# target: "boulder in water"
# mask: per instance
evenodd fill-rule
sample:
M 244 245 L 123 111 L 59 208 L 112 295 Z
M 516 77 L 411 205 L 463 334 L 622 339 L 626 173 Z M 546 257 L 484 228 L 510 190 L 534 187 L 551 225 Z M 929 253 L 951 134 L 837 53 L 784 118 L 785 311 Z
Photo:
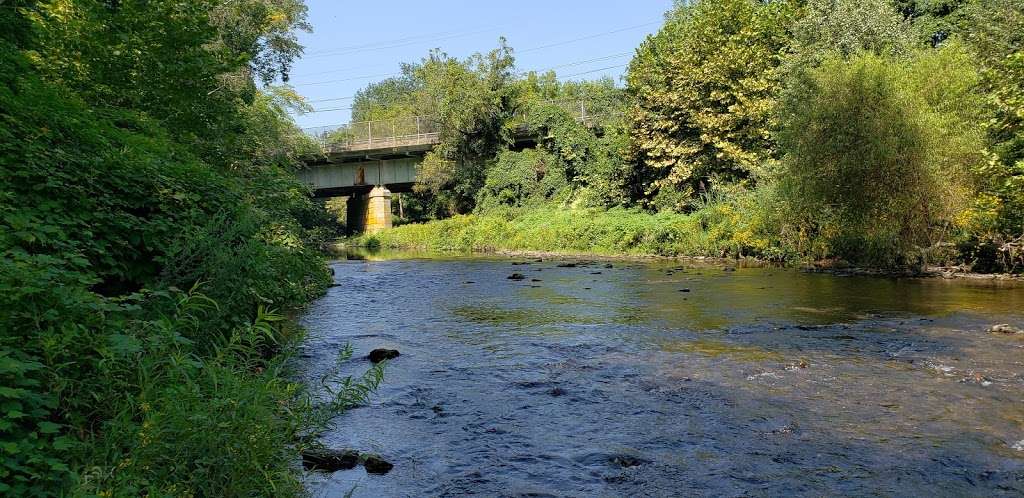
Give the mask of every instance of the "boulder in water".
M 517 281 L 522 280 L 526 278 L 524 274 L 518 273 L 513 273 L 506 278 L 508 279 Z
M 611 458 L 611 463 L 624 468 L 634 467 L 650 463 L 650 461 L 642 458 L 630 455 L 617 455 Z
M 369 360 L 373 363 L 378 363 L 382 361 L 387 360 L 393 359 L 400 356 L 400 351 L 393 349 L 379 348 L 371 351 L 368 356 Z
M 336 450 L 330 449 L 319 448 L 315 449 L 309 449 L 302 452 L 302 459 L 303 465 L 306 470 L 315 470 L 327 472 L 334 472 L 340 470 L 348 470 L 353 468 L 357 465 L 359 458 L 358 452 L 351 450 Z
M 992 326 L 987 330 L 991 333 L 1008 334 L 1024 334 L 1024 330 L 1014 327 L 1008 324 L 997 324 Z
M 386 474 L 393 468 L 393 464 L 388 462 L 378 455 L 372 454 L 365 454 L 363 457 L 363 465 L 367 473 L 376 474 Z

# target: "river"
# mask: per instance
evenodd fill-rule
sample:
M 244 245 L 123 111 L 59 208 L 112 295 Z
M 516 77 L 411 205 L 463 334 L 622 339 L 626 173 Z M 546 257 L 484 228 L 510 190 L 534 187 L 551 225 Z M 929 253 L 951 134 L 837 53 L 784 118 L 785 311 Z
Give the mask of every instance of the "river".
M 498 258 L 342 260 L 332 264 L 337 285 L 310 308 L 302 320 L 311 333 L 302 353 L 310 383 L 334 365 L 338 351 L 349 343 L 357 355 L 341 367 L 356 376 L 371 366 L 365 355 L 379 346 L 402 351 L 387 364 L 384 382 L 368 404 L 341 415 L 322 439 L 326 446 L 379 453 L 395 465 L 387 475 L 369 475 L 361 468 L 307 477 L 312 496 L 549 496 L 812 496 L 835 495 L 933 496 L 1021 496 L 1024 492 L 1024 334 L 989 333 L 995 323 L 1024 328 L 1024 286 L 987 281 L 845 277 L 774 268 L 738 268 L 673 261 L 603 261 L 566 268 L 563 261 Z

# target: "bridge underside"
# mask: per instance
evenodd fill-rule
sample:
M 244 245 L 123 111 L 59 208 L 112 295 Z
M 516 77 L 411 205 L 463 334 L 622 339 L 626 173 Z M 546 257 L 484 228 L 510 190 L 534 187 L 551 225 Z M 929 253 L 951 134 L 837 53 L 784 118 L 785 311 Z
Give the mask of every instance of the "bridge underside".
M 297 175 L 299 179 L 313 188 L 315 197 L 333 197 L 367 193 L 377 186 L 383 186 L 392 192 L 410 192 L 415 183 L 416 171 L 420 158 L 414 157 L 402 157 L 404 158 L 360 160 L 345 162 L 336 162 L 321 164 L 299 171 Z
M 374 233 L 392 226 L 391 193 L 411 192 L 415 182 L 417 167 L 421 159 L 408 151 L 403 152 L 395 150 L 374 157 L 364 154 L 346 154 L 328 155 L 326 159 L 297 172 L 298 179 L 311 186 L 315 197 L 347 197 L 347 224 L 352 231 Z

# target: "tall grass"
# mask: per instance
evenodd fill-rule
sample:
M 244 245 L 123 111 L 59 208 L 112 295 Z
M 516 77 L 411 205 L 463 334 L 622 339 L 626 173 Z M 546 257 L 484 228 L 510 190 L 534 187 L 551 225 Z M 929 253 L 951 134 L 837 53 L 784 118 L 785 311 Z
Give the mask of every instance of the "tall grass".
M 755 256 L 775 259 L 784 258 L 788 250 L 771 233 L 771 219 L 763 213 L 756 212 L 755 205 L 768 201 L 766 193 L 746 192 L 728 199 L 708 199 L 699 210 L 688 214 L 665 212 L 651 213 L 634 209 L 575 209 L 554 205 L 517 209 L 499 209 L 420 224 L 411 224 L 356 239 L 355 243 L 382 247 L 432 251 L 533 251 L 611 255 L 710 256 Z

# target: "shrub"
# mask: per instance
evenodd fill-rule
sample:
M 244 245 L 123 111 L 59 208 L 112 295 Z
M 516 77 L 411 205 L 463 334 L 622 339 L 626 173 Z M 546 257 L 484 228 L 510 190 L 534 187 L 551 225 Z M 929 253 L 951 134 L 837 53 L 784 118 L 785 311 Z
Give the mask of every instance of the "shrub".
M 973 91 L 978 79 L 963 51 L 954 46 L 940 51 L 919 54 L 909 61 L 861 52 L 848 59 L 829 57 L 818 68 L 803 70 L 794 78 L 784 106 L 780 143 L 786 152 L 781 175 L 785 195 L 799 223 L 804 220 L 802 231 L 818 235 L 828 244 L 826 252 L 852 260 L 886 265 L 922 260 L 921 249 L 931 247 L 944 238 L 966 204 L 969 171 L 981 160 L 982 143 L 978 125 L 971 126 L 971 109 L 976 109 L 977 98 Z

